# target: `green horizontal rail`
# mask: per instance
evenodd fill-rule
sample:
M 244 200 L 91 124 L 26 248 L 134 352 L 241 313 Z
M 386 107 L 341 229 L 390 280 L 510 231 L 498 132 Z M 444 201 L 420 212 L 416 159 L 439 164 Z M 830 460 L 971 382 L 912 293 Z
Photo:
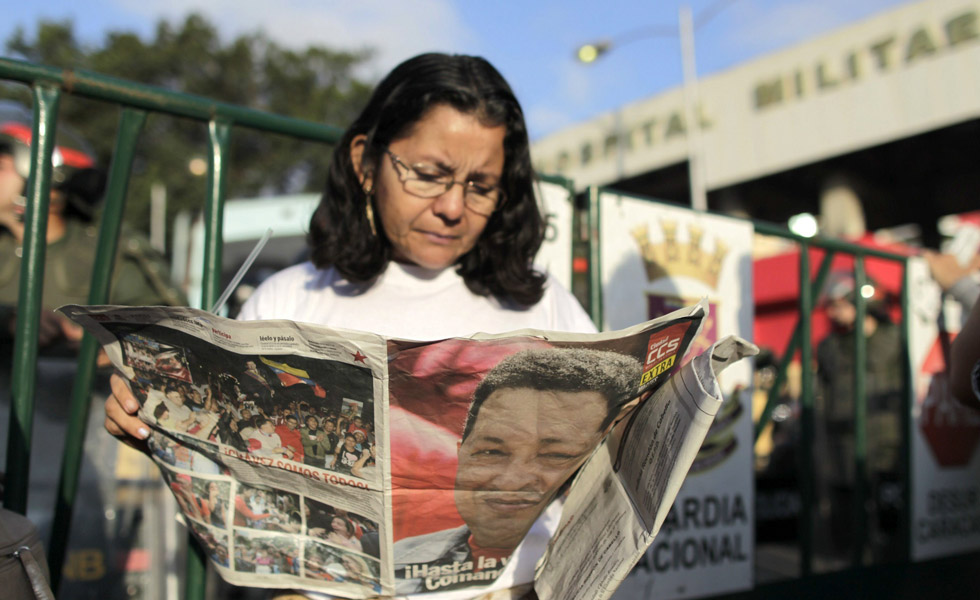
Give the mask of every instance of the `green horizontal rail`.
M 274 114 L 218 101 L 201 96 L 175 92 L 158 87 L 138 84 L 117 78 L 80 69 L 63 69 L 0 57 L 0 79 L 19 81 L 30 85 L 40 81 L 49 86 L 54 85 L 71 94 L 153 112 L 160 112 L 207 122 L 218 120 L 247 128 L 333 144 L 339 141 L 344 130 L 333 126 Z
M 759 220 L 750 220 L 757 234 L 779 237 L 802 244 L 826 250 L 851 254 L 857 256 L 873 257 L 905 263 L 907 256 L 840 240 L 820 237 L 806 237 L 800 236 L 790 231 L 786 227 Z

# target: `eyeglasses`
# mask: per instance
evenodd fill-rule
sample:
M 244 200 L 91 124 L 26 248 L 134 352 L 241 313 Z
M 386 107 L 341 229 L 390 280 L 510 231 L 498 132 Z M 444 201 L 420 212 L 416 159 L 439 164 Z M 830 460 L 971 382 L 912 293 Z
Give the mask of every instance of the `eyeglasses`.
M 385 150 L 406 192 L 421 198 L 433 198 L 447 192 L 456 184 L 463 186 L 465 206 L 473 212 L 482 216 L 490 216 L 505 200 L 505 194 L 499 185 L 470 180 L 458 181 L 454 179 L 453 174 L 437 166 L 424 163 L 418 163 L 410 166 L 389 150 Z

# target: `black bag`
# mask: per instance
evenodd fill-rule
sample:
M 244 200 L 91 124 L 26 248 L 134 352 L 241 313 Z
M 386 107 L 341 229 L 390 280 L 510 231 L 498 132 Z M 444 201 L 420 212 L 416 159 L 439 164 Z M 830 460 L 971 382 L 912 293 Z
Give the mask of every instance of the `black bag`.
M 55 600 L 49 585 L 49 572 L 40 538 L 36 528 L 25 516 L 0 508 L 0 589 L 4 598 L 15 600 Z

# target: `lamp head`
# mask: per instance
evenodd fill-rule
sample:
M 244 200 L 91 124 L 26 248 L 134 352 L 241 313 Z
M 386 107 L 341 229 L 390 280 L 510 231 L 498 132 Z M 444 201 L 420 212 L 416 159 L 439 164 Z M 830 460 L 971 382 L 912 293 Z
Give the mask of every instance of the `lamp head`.
M 579 61 L 586 64 L 590 64 L 596 60 L 610 49 L 611 45 L 610 41 L 600 41 L 592 43 L 586 44 L 579 47 L 576 52 L 576 56 Z

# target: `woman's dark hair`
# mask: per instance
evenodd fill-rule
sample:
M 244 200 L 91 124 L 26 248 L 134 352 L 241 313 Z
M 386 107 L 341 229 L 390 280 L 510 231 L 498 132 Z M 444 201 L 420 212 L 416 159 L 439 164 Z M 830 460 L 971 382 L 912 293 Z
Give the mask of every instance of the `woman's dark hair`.
M 431 53 L 420 55 L 403 62 L 379 83 L 363 111 L 341 138 L 332 156 L 324 195 L 311 220 L 309 239 L 312 261 L 318 268 L 335 267 L 349 282 L 369 282 L 383 271 L 392 257 L 392 247 L 379 226 L 374 236 L 364 206 L 368 199 L 356 175 L 350 155 L 351 142 L 358 135 L 366 135 L 363 164 L 376 166 L 388 145 L 403 136 L 434 107 L 444 105 L 476 117 L 488 127 L 505 126 L 504 150 L 505 162 L 500 184 L 505 192 L 505 202 L 490 217 L 474 248 L 457 260 L 457 271 L 472 292 L 529 307 L 542 297 L 545 276 L 533 269 L 532 261 L 542 241 L 544 223 L 535 199 L 528 138 L 522 110 L 508 83 L 490 63 L 479 57 Z

